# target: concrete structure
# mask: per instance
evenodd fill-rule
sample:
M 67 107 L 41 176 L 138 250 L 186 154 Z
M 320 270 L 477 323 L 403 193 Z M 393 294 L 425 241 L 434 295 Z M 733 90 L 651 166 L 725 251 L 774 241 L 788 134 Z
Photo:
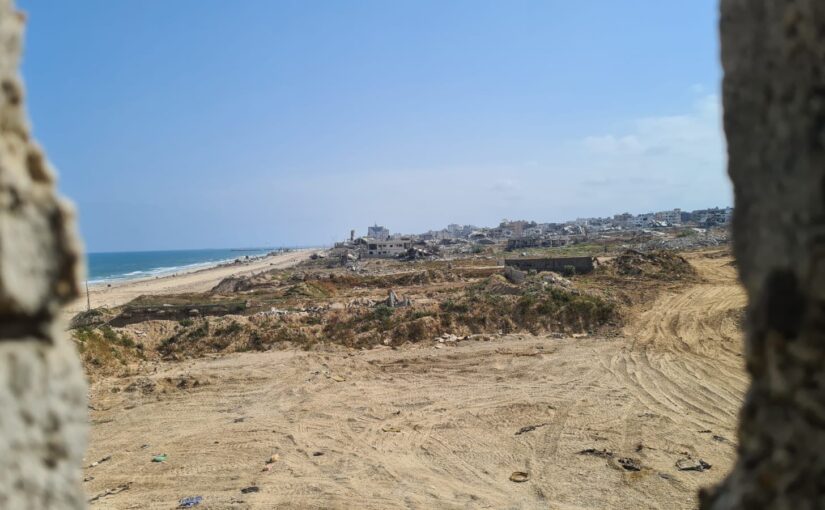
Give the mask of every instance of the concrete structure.
M 677 208 L 675 209 L 666 211 L 662 211 L 655 213 L 655 219 L 662 222 L 666 223 L 671 226 L 676 225 L 680 225 L 682 222 L 681 210 Z
M 382 226 L 375 225 L 368 227 L 368 233 L 367 237 L 370 238 L 381 241 L 389 239 L 390 233 L 388 229 Z
M 505 266 L 513 267 L 525 271 L 531 270 L 542 271 L 551 271 L 561 273 L 568 273 L 571 267 L 577 274 L 584 274 L 593 271 L 594 267 L 594 261 L 593 257 L 566 257 L 562 258 L 531 258 L 505 259 Z
M 80 250 L 76 238 L 72 209 L 55 193 L 55 176 L 44 154 L 31 137 L 23 100 L 24 92 L 18 69 L 25 16 L 15 11 L 11 0 L 0 0 L 0 200 L 0 359 L 0 508 L 7 510 L 39 509 L 80 509 L 86 507 L 86 496 L 81 485 L 81 462 L 85 452 L 87 424 L 86 387 L 80 363 L 59 319 L 61 306 L 79 297 Z
M 724 72 L 723 90 L 724 122 L 728 153 L 728 171 L 734 186 L 736 213 L 733 219 L 734 251 L 741 280 L 748 296 L 744 361 L 751 378 L 738 429 L 738 461 L 719 489 L 701 494 L 701 510 L 765 510 L 825 508 L 825 338 L 825 185 L 825 139 L 822 134 L 825 111 L 825 6 L 821 1 L 781 0 L 721 0 L 721 53 Z
M 408 238 L 396 239 L 390 239 L 382 240 L 366 238 L 366 243 L 361 245 L 362 256 L 369 257 L 396 257 L 405 253 L 412 247 L 412 240 Z

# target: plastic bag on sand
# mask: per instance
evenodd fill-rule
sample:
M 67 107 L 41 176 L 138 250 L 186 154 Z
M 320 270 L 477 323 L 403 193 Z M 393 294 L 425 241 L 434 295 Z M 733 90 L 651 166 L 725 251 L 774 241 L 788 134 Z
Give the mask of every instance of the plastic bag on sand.
M 202 496 L 196 496 L 184 498 L 179 501 L 179 508 L 190 508 L 199 505 L 203 500 Z

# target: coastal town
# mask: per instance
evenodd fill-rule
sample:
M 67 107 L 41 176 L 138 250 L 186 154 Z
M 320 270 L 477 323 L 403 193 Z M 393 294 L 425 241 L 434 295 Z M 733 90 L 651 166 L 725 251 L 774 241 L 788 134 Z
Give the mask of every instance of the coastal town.
M 716 244 L 721 239 L 726 239 L 726 228 L 731 220 L 733 208 L 715 208 L 687 211 L 677 209 L 633 215 L 629 213 L 617 214 L 611 217 L 580 218 L 562 223 L 539 223 L 535 221 L 503 219 L 497 227 L 451 224 L 440 230 L 432 230 L 419 234 L 404 234 L 392 233 L 389 228 L 376 224 L 367 228 L 366 235 L 357 237 L 355 229 L 351 231 L 349 239 L 335 244 L 330 256 L 348 260 L 373 257 L 382 258 L 429 255 L 445 251 L 463 253 L 480 253 L 484 247 L 499 245 L 510 251 L 532 248 L 565 247 L 582 243 L 624 239 L 629 241 L 636 237 L 642 236 L 667 238 L 667 233 L 681 228 L 682 237 L 698 238 Z

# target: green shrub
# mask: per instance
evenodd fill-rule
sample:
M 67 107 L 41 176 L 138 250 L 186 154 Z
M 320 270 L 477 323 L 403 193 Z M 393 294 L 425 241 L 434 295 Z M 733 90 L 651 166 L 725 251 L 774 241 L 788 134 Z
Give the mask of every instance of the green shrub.
M 230 335 L 234 333 L 238 333 L 242 331 L 243 327 L 240 323 L 235 320 L 229 321 L 229 323 L 215 329 L 215 335 L 219 336 L 223 336 Z

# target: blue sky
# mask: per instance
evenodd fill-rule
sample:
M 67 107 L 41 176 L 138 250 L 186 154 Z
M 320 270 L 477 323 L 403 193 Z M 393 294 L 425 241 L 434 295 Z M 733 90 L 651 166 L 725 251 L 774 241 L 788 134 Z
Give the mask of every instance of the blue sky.
M 497 224 L 503 217 L 552 221 L 612 213 L 731 205 L 720 119 L 716 0 L 457 1 L 93 0 L 17 0 L 29 16 L 24 73 L 34 131 L 59 173 L 62 192 L 76 202 L 83 236 L 90 251 L 325 244 L 378 221 L 396 232 L 418 232 L 452 223 Z

